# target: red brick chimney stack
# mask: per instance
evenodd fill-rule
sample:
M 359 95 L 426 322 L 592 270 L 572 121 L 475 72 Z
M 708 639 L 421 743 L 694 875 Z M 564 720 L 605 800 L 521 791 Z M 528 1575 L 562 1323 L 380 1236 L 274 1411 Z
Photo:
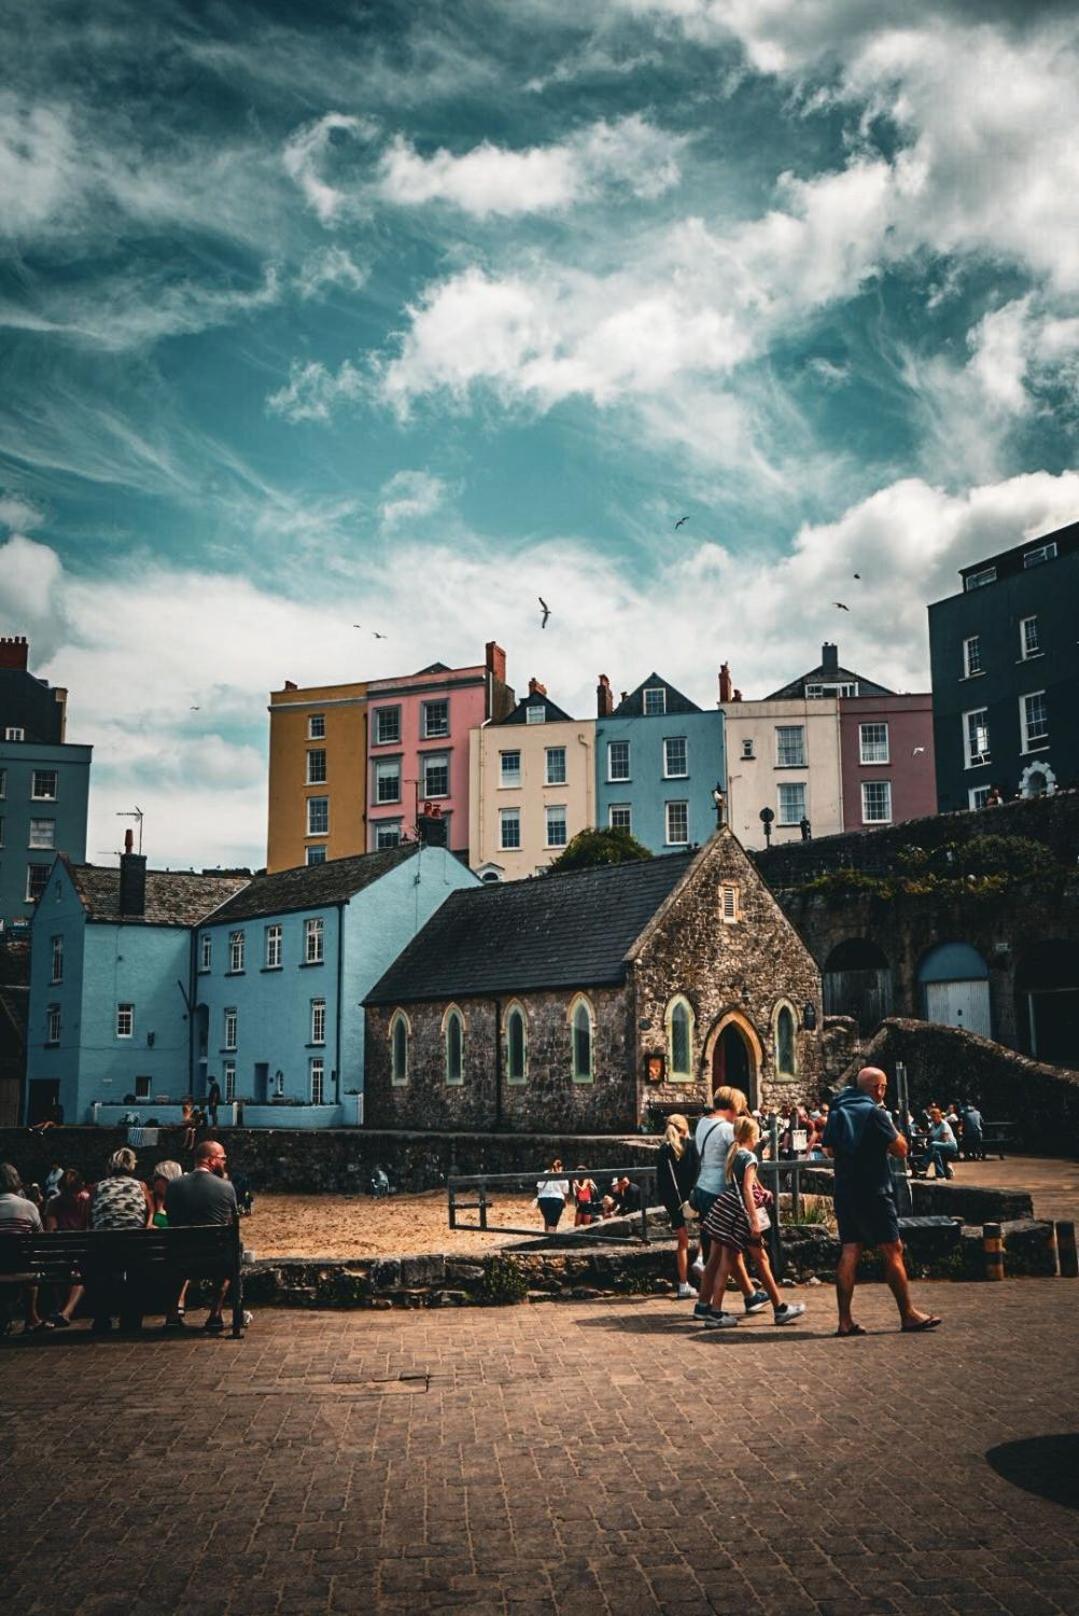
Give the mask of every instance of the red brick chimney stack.
M 606 674 L 600 674 L 597 689 L 597 716 L 601 718 L 608 717 L 613 713 L 614 701 L 609 679 Z
M 500 682 L 504 684 L 506 680 L 506 652 L 493 640 L 486 643 L 486 668 Z
M 719 673 L 719 703 L 730 702 L 733 698 L 733 683 L 728 662 L 724 661 L 721 665 Z
M 2 636 L 0 640 L 0 669 L 26 671 L 28 667 L 29 644 L 26 636 Z
M 546 686 L 533 676 L 529 679 L 528 688 L 529 693 L 532 697 L 537 695 L 546 697 L 548 693 Z

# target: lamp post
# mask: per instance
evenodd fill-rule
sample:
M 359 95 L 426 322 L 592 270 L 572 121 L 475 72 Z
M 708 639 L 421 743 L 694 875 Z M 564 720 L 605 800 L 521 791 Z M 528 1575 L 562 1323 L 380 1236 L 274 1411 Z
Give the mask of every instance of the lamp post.
M 766 844 L 766 848 L 770 846 L 772 826 L 775 816 L 774 812 L 771 808 L 766 806 L 760 810 L 759 818 L 763 826 Z

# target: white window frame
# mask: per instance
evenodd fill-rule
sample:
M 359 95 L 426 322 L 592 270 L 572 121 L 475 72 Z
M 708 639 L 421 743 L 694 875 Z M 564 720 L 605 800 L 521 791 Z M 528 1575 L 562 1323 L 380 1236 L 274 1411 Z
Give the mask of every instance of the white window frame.
M 374 807 L 401 803 L 402 761 L 400 757 L 375 759 L 375 780 Z M 395 790 L 392 796 L 383 794 L 383 783 L 392 781 Z
M 54 769 L 34 769 L 31 775 L 31 801 L 58 801 L 59 789 L 59 771 Z M 53 784 L 52 792 L 39 790 L 39 781 L 42 776 L 51 776 Z
M 1020 619 L 1019 625 L 1020 643 L 1020 659 L 1026 661 L 1043 655 L 1040 645 L 1040 640 L 1038 630 L 1038 614 L 1030 614 Z M 1033 626 L 1032 634 L 1028 635 L 1027 629 L 1029 624 Z M 1032 639 L 1032 644 L 1028 643 Z
M 545 747 L 545 784 L 549 786 L 565 785 L 567 781 L 568 763 L 567 750 L 566 746 Z M 552 774 L 552 758 L 561 756 L 561 774 Z
M 968 575 L 964 580 L 964 592 L 971 592 L 977 589 L 994 583 L 998 577 L 995 565 L 981 569 L 975 573 Z
M 62 1010 L 60 1005 L 55 1003 L 49 1003 L 46 1010 L 46 1021 L 45 1044 L 60 1044 L 62 1035 Z
M 309 714 L 307 725 L 307 740 L 324 740 L 326 736 L 326 723 L 325 714 Z
M 48 884 L 48 878 L 51 866 L 30 861 L 27 866 L 26 896 L 25 902 L 36 902 L 43 896 Z M 40 886 L 37 893 L 33 892 L 35 872 L 41 872 Z
M 608 806 L 608 828 L 622 828 L 632 835 L 632 803 L 613 803 Z M 616 813 L 625 814 L 627 822 L 624 826 L 619 827 L 614 824 L 614 817 Z
M 888 722 L 876 720 L 859 724 L 859 761 L 862 766 L 886 765 L 890 764 L 890 730 Z M 866 731 L 883 731 L 883 740 L 867 741 Z M 882 746 L 883 750 L 882 754 L 874 753 L 873 746 Z
M 223 1031 L 222 1046 L 225 1050 L 234 1051 L 238 1048 L 238 1007 L 230 1006 L 223 1009 Z
M 1021 740 L 1021 754 L 1025 754 L 1047 750 L 1049 746 L 1049 722 L 1047 692 L 1042 690 L 1023 694 L 1018 698 Z M 1027 703 L 1040 698 L 1045 714 L 1045 726 L 1043 734 L 1031 736 Z
M 422 703 L 423 719 L 423 739 L 448 739 L 450 735 L 450 704 L 448 698 L 433 698 Z M 445 709 L 445 724 L 443 728 L 430 728 L 430 710 L 434 707 L 441 707 Z
M 965 768 L 989 766 L 991 762 L 991 739 L 988 720 L 988 708 L 981 707 L 967 711 L 962 714 L 962 731 Z M 984 715 L 984 723 L 975 727 L 984 732 L 986 745 L 982 751 L 975 752 L 972 743 L 970 720 L 979 715 Z
M 665 844 L 669 846 L 687 847 L 690 841 L 689 830 L 689 805 L 687 799 L 675 799 L 664 802 Z M 684 815 L 685 827 L 685 835 L 675 838 L 672 834 L 672 810 L 681 810 Z
M 719 895 L 719 916 L 722 924 L 737 924 L 741 918 L 739 885 L 728 881 L 720 884 Z
M 804 724 L 775 725 L 775 768 L 806 768 L 806 733 Z M 789 736 L 798 735 L 798 758 L 784 758 L 784 750 L 790 743 L 780 738 L 785 735 Z
M 326 1042 L 326 1000 L 323 996 L 310 1000 L 310 1030 L 309 1043 L 314 1046 L 324 1046 Z
M 807 816 L 807 782 L 778 782 L 777 789 L 776 825 L 780 827 L 798 826 L 803 818 Z M 784 793 L 801 792 L 801 812 L 793 816 L 786 813 L 783 806 Z
M 519 851 L 522 844 L 522 809 L 518 806 L 508 808 L 499 809 L 499 850 L 504 851 Z M 508 824 L 516 824 L 516 840 L 506 841 L 506 828 Z
M 244 930 L 237 930 L 229 933 L 228 942 L 228 975 L 242 974 L 245 970 L 246 950 L 246 939 Z
M 754 738 L 743 738 L 741 742 L 741 756 L 743 760 L 752 760 L 756 757 L 754 748 L 755 744 Z
M 421 797 L 425 800 L 442 800 L 450 796 L 450 752 L 431 752 L 420 755 L 421 776 Z M 442 767 L 445 771 L 446 780 L 444 789 L 436 791 L 428 789 L 427 771 L 429 767 Z
M 545 705 L 541 702 L 534 702 L 525 707 L 525 725 L 542 724 L 546 722 L 547 714 Z
M 392 1087 L 404 1087 L 408 1084 L 411 1031 L 410 1019 L 403 1010 L 397 1007 L 392 1014 L 389 1025 L 390 1078 Z M 403 1028 L 403 1062 L 397 1063 L 397 1030 L 399 1026 Z
M 520 748 L 510 748 L 499 752 L 499 788 L 514 789 L 520 787 L 522 779 L 522 756 Z M 508 760 L 517 759 L 515 768 L 509 764 Z
M 608 783 L 628 783 L 631 778 L 632 757 L 631 744 L 628 739 L 621 738 L 607 743 L 607 773 L 606 777 Z M 625 774 L 616 774 L 612 772 L 612 752 L 616 748 L 625 748 Z
M 34 817 L 29 820 L 28 837 L 27 847 L 32 851 L 54 851 L 56 840 L 56 819 L 46 819 Z
M 988 784 L 968 788 L 968 804 L 970 809 L 979 810 L 987 806 L 987 799 L 992 786 Z
M 198 969 L 200 973 L 204 974 L 212 971 L 213 945 L 212 933 L 206 932 L 200 935 L 199 948 L 199 964 Z
M 306 773 L 305 784 L 310 785 L 321 785 L 327 782 L 327 751 L 325 747 L 317 748 L 309 748 L 306 753 Z M 321 774 L 314 765 L 316 759 L 320 759 Z
M 582 1084 L 592 1084 L 595 1080 L 595 1010 L 586 994 L 578 993 L 573 998 L 568 1008 L 567 1016 L 570 1038 L 570 1067 L 572 1082 Z M 577 1050 L 577 1012 L 583 1009 L 588 1018 L 589 1051 L 588 1072 L 578 1072 Z
M 234 1103 L 236 1096 L 236 1061 L 223 1061 L 222 1066 L 222 1072 L 223 1080 L 222 1085 L 224 1103 Z
M 50 940 L 50 985 L 57 985 L 63 982 L 64 946 L 63 934 L 54 934 Z
M 309 1061 L 309 1087 L 310 1103 L 314 1106 L 325 1105 L 325 1060 L 323 1056 L 312 1056 Z
M 403 820 L 398 819 L 391 820 L 380 820 L 375 822 L 375 850 L 384 850 L 401 845 L 401 841 Z M 392 838 L 383 841 L 383 837 Z
M 115 1017 L 115 1037 L 126 1041 L 134 1037 L 135 1013 L 135 1003 L 126 1001 L 117 1002 Z
M 268 970 L 282 969 L 283 965 L 283 925 L 279 923 L 271 923 L 265 927 L 264 940 L 264 968 Z
M 1058 548 L 1056 540 L 1051 540 L 1045 543 L 1035 546 L 1023 553 L 1023 566 L 1025 570 L 1041 564 L 1057 557 L 1058 553 Z
M 645 687 L 642 696 L 642 712 L 644 716 L 666 716 L 667 710 L 667 692 L 665 688 L 661 687 Z M 658 702 L 654 701 L 650 707 L 650 698 L 658 698 Z
M 569 839 L 568 828 L 568 811 L 566 805 L 553 804 L 544 806 L 545 840 L 545 847 L 549 849 L 564 849 L 568 844 Z M 561 824 L 562 834 L 562 840 L 552 840 L 552 824 L 556 825 Z
M 980 634 L 976 634 L 963 639 L 963 677 L 967 679 L 983 675 L 984 671 L 981 660 Z
M 374 744 L 380 746 L 401 744 L 401 705 L 375 707 L 375 739 Z M 383 716 L 390 714 L 395 714 L 395 734 L 391 736 L 382 735 Z
M 522 1086 L 526 1084 L 528 1079 L 528 1019 L 523 1005 L 514 999 L 506 1008 L 505 1017 L 505 1068 L 507 1085 Z M 510 1027 L 513 1017 L 519 1017 L 521 1026 L 521 1073 L 514 1076 L 511 1055 Z
M 4 732 L 4 738 L 5 742 L 20 742 L 25 741 L 25 732 L 24 728 L 13 726 L 6 726 Z
M 306 798 L 306 837 L 328 837 L 330 828 L 330 802 L 328 796 Z M 323 805 L 325 812 L 325 821 L 324 828 L 315 829 L 313 823 L 313 810 L 317 805 Z
M 315 916 L 304 919 L 304 964 L 310 965 L 323 963 L 325 958 L 325 929 L 323 917 Z
M 663 738 L 663 779 L 684 779 L 689 777 L 688 752 L 688 739 L 685 735 Z M 682 748 L 682 768 L 671 768 L 669 748 L 680 744 Z
M 862 821 L 864 825 L 882 825 L 892 823 L 892 782 L 888 780 L 869 780 L 861 782 L 861 797 Z M 873 794 L 884 790 L 887 811 L 885 815 L 871 815 L 868 810 L 869 799 Z

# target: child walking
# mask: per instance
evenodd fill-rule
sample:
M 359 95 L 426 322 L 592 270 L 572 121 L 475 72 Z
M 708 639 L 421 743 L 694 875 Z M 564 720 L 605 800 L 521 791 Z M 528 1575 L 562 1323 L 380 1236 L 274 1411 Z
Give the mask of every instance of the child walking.
M 743 1116 L 734 1124 L 734 1140 L 729 1151 L 726 1166 L 728 1187 L 707 1213 L 702 1226 L 721 1249 L 721 1257 L 711 1297 L 702 1297 L 709 1307 L 705 1328 L 728 1328 L 739 1324 L 738 1316 L 723 1309 L 726 1286 L 737 1255 L 752 1256 L 773 1309 L 773 1322 L 777 1325 L 789 1325 L 805 1312 L 804 1304 L 788 1304 L 782 1300 L 774 1279 L 762 1233 L 771 1225 L 766 1206 L 773 1198 L 759 1183 L 754 1149 L 760 1137 L 760 1126 L 753 1116 Z

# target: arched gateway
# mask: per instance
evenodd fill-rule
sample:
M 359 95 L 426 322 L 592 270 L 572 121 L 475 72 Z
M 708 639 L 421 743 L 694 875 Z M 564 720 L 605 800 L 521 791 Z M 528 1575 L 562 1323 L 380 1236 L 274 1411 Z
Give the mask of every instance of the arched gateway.
M 738 1088 L 746 1094 L 751 1108 L 759 1104 L 759 1081 L 763 1055 L 760 1039 L 753 1025 L 740 1011 L 730 1011 L 720 1018 L 710 1035 L 710 1061 L 713 1091 L 724 1084 Z

